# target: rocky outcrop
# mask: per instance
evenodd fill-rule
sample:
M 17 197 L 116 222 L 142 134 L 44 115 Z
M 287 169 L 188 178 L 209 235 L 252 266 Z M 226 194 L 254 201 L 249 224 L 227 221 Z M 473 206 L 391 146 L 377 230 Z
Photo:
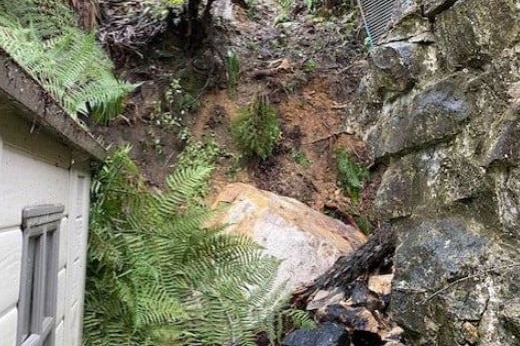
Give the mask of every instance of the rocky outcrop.
M 330 268 L 339 257 L 351 253 L 366 241 L 366 236 L 356 228 L 324 215 L 291 198 L 283 197 L 267 191 L 260 190 L 250 185 L 239 183 L 227 185 L 216 199 L 215 206 L 223 210 L 213 222 L 227 226 L 226 230 L 231 233 L 243 234 L 249 236 L 262 246 L 266 254 L 270 255 L 282 260 L 277 276 L 277 283 L 287 282 L 286 288 L 287 294 L 302 284 L 310 282 Z
M 374 205 L 374 212 L 381 220 L 390 222 L 399 237 L 394 262 L 396 268 L 392 290 L 392 313 L 404 330 L 410 345 L 520 345 L 520 137 L 520 0 L 409 0 L 400 2 L 401 9 L 393 27 L 379 46 L 372 49 L 370 55 L 371 70 L 360 89 L 365 105 L 356 123 L 372 151 L 375 162 L 383 162 L 387 165 Z

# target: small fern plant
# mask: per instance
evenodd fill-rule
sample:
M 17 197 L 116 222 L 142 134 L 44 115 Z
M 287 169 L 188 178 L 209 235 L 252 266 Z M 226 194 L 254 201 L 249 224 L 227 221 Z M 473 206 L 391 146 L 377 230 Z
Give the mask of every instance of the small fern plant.
M 226 58 L 227 80 L 229 90 L 232 95 L 236 94 L 236 90 L 238 85 L 238 81 L 240 73 L 240 63 L 239 58 L 235 51 L 231 49 L 227 50 Z
M 338 185 L 342 188 L 344 193 L 349 196 L 355 201 L 358 201 L 360 196 L 360 192 L 363 185 L 363 181 L 369 177 L 369 173 L 367 169 L 359 165 L 349 157 L 349 155 L 344 148 L 338 148 L 336 151 L 336 157 L 337 179 Z
M 280 138 L 281 133 L 278 115 L 274 108 L 270 103 L 266 94 L 260 94 L 255 97 L 255 100 L 246 107 L 239 110 L 237 119 L 231 125 L 231 132 L 238 145 L 244 152 L 248 156 L 254 156 L 259 157 L 263 160 L 267 159 L 272 153 L 273 147 Z
M 89 243 L 84 328 L 85 346 L 125 345 L 129 346 L 168 345 L 198 345 L 205 346 L 229 344 L 254 345 L 255 333 L 262 331 L 285 300 L 280 296 L 280 287 L 274 287 L 274 277 L 278 267 L 278 261 L 264 256 L 257 245 L 248 237 L 228 235 L 221 229 L 207 228 L 203 226 L 212 214 L 202 203 L 200 198 L 213 167 L 209 165 L 186 166 L 174 172 L 167 180 L 163 191 L 153 191 L 147 188 L 139 171 L 128 155 L 129 148 L 115 153 L 99 173 L 93 185 L 93 203 L 91 213 L 91 232 Z

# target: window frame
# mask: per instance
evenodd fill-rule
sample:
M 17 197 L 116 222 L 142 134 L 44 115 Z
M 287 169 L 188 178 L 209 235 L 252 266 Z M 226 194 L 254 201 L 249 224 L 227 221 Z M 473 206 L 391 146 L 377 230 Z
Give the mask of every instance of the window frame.
M 60 226 L 64 213 L 64 206 L 60 204 L 53 205 L 41 205 L 24 208 L 22 215 L 23 248 L 22 253 L 22 264 L 18 308 L 17 346 L 53 346 L 55 342 L 54 332 L 56 321 L 57 293 L 57 279 L 59 262 Z

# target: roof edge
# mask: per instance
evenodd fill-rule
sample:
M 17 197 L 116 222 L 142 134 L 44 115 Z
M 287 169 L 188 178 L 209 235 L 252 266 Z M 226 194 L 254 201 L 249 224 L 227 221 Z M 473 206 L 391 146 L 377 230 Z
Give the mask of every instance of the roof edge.
M 3 50 L 0 47 L 0 91 L 4 92 L 22 109 L 29 120 L 35 122 L 55 135 L 60 138 L 66 143 L 87 154 L 98 161 L 104 161 L 107 155 L 106 149 L 96 140 L 92 134 L 69 115 L 42 87 L 39 83 L 35 80 Z

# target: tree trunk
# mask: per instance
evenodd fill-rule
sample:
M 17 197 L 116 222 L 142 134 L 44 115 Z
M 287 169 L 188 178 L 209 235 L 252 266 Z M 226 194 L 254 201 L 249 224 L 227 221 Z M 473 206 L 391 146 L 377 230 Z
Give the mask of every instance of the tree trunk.
M 87 30 L 91 30 L 98 26 L 99 20 L 100 12 L 98 0 L 68 0 L 69 4 L 77 14 L 79 19 L 79 23 L 83 29 Z
M 330 269 L 315 280 L 313 284 L 293 294 L 293 302 L 299 306 L 306 305 L 307 301 L 314 296 L 314 294 L 320 290 L 331 290 L 335 288 L 345 289 L 349 284 L 361 275 L 370 273 L 380 267 L 392 257 L 394 253 L 396 241 L 395 233 L 390 227 L 385 225 L 378 228 L 375 233 L 371 235 L 367 242 L 360 247 L 354 252 L 346 256 L 341 256 Z

